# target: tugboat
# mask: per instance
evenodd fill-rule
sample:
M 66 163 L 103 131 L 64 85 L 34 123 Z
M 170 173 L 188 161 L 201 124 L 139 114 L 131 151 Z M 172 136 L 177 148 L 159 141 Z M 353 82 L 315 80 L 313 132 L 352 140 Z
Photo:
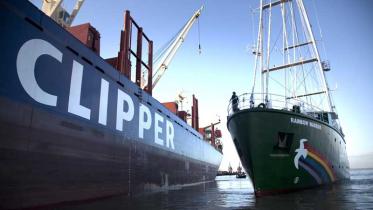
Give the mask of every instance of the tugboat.
M 121 36 L 118 56 L 106 59 L 100 58 L 100 33 L 89 23 L 76 26 L 70 25 L 83 0 L 79 0 L 76 9 L 70 14 L 60 7 L 61 0 L 45 0 L 46 15 L 28 1 L 1 0 L 0 4 L 1 24 L 0 44 L 2 48 L 0 60 L 0 209 L 38 209 L 61 203 L 80 202 L 120 195 L 133 196 L 148 192 L 172 189 L 213 181 L 222 159 L 222 146 L 207 141 L 199 131 L 198 101 L 194 96 L 191 116 L 192 126 L 187 123 L 188 113 L 178 109 L 176 102 L 161 103 L 152 97 L 152 89 L 160 77 L 156 76 L 153 81 L 153 43 L 131 16 L 129 11 L 125 12 L 124 30 L 120 31 Z M 197 10 L 179 35 L 167 58 L 172 57 L 201 10 Z M 161 64 L 161 76 L 169 62 L 169 59 Z M 147 76 L 143 82 L 142 75 L 143 71 Z
M 239 162 L 239 165 L 237 169 L 236 176 L 236 178 L 246 178 L 246 174 L 242 171 L 242 168 Z
M 237 172 L 236 177 L 237 178 L 246 178 L 246 174 L 243 172 Z
M 346 143 L 342 129 L 339 122 L 338 116 L 326 78 L 326 72 L 331 70 L 329 62 L 322 60 L 305 5 L 302 0 L 292 1 L 285 0 L 273 1 L 261 1 L 259 7 L 259 21 L 257 41 L 256 45 L 253 49 L 255 60 L 251 92 L 240 95 L 229 104 L 227 126 L 231 135 L 241 161 L 253 184 L 256 196 L 287 192 L 328 184 L 344 179 L 349 179 L 349 164 L 346 152 Z

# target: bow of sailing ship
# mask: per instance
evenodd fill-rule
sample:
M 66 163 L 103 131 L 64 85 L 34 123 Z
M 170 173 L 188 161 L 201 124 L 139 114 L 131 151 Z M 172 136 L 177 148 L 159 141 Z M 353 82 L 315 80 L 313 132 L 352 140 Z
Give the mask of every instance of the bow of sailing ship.
M 253 53 L 255 57 L 253 80 L 253 85 L 250 93 L 240 95 L 237 99 L 231 101 L 228 108 L 228 120 L 227 125 L 240 158 L 254 185 L 255 195 L 260 196 L 270 194 L 293 191 L 331 183 L 340 180 L 349 178 L 349 164 L 346 151 L 346 142 L 338 118 L 325 75 L 331 68 L 327 61 L 322 60 L 303 0 L 293 1 L 261 1 L 258 10 L 259 20 L 257 43 L 253 49 Z

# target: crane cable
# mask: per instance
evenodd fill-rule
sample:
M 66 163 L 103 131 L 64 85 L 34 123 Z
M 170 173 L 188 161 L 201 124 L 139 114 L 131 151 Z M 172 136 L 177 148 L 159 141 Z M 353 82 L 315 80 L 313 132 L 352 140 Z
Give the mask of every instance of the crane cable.
M 183 26 L 173 35 L 171 39 L 169 39 L 166 43 L 156 50 L 156 52 L 152 55 L 154 56 L 153 63 L 155 63 L 159 61 L 159 59 L 163 57 L 163 56 L 170 47 L 174 40 L 175 40 L 177 36 L 182 30 L 184 26 Z M 144 74 L 147 70 L 148 69 L 143 68 L 142 73 Z M 153 73 L 153 75 L 157 74 L 158 70 L 157 72 Z
M 187 23 L 181 27 L 178 32 L 174 34 L 174 36 L 155 53 L 156 57 L 153 62 L 155 63 L 159 61 L 166 53 L 170 48 L 172 44 L 173 44 L 177 37 L 183 29 Z M 160 69 L 158 69 L 153 73 L 153 77 L 159 73 Z
M 197 25 L 198 23 L 198 51 L 200 55 L 202 52 L 200 41 L 200 25 L 199 16 L 197 21 L 198 21 Z
M 154 60 L 153 58 L 153 63 L 155 63 L 159 61 L 165 54 L 170 48 L 178 36 L 188 23 L 189 21 L 181 28 L 180 29 L 172 38 L 156 51 L 157 52 L 152 55 L 156 58 Z M 202 51 L 200 41 L 200 25 L 199 18 L 197 15 L 198 27 L 198 47 L 199 53 L 200 55 Z M 158 69 L 153 73 L 152 77 L 155 77 L 160 71 L 160 69 Z M 144 67 L 142 70 L 143 78 L 147 70 Z
M 177 36 L 182 30 L 185 26 L 185 25 L 183 26 L 173 35 L 171 39 L 170 39 L 162 46 L 158 49 L 154 55 L 155 57 L 154 62 L 157 62 L 166 52 L 170 47 L 177 37 Z
M 186 23 L 177 31 L 172 38 L 161 47 L 160 47 L 154 55 L 155 55 L 155 60 L 154 58 L 153 62 L 157 62 L 166 52 L 169 49 L 171 45 L 175 40 L 176 39 L 178 34 L 180 34 L 180 33 L 187 23 Z M 199 17 L 197 18 L 198 30 L 198 49 L 200 55 L 202 52 L 201 44 L 200 39 L 200 26 Z M 154 75 L 158 74 L 159 70 L 155 72 L 152 74 Z M 144 72 L 146 70 L 143 70 L 143 74 Z

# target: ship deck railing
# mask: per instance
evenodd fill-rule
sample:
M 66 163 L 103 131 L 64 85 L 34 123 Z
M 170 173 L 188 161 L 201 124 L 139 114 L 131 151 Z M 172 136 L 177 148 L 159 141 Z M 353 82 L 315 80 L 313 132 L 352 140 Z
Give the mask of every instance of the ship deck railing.
M 268 100 L 265 100 L 265 94 L 261 93 L 245 93 L 238 96 L 238 103 L 236 106 L 232 103 L 232 99 L 229 103 L 227 111 L 228 111 L 228 116 L 230 116 L 237 112 L 241 110 L 252 109 L 257 108 L 282 110 L 291 111 L 299 114 L 303 114 L 309 117 L 319 120 L 328 124 L 334 127 L 342 132 L 336 113 L 326 111 L 320 107 L 313 105 L 299 99 L 286 97 L 282 95 L 276 94 L 268 94 Z

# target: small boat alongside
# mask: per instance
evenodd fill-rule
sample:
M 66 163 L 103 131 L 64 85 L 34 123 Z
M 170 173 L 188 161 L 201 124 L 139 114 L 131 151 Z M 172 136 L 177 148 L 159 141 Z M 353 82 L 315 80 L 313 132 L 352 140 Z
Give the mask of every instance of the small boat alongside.
M 237 172 L 236 177 L 237 178 L 246 178 L 246 174 L 243 172 Z

